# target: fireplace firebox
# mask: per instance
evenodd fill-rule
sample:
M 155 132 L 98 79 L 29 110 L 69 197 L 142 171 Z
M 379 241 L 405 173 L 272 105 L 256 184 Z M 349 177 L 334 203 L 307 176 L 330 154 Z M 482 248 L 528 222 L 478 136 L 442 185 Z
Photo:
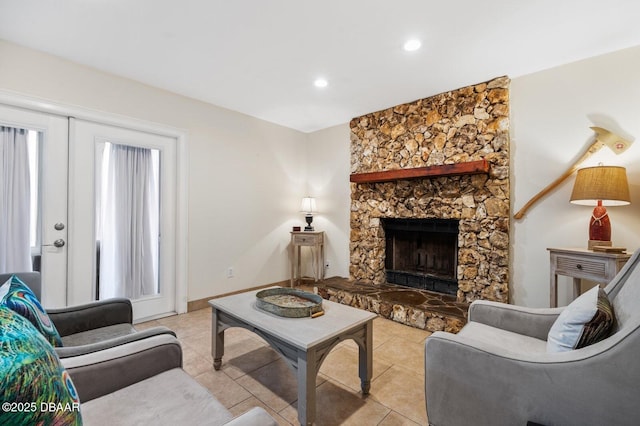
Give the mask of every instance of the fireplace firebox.
M 385 270 L 387 283 L 394 284 L 447 294 L 456 295 L 458 289 L 457 270 L 459 220 L 444 219 L 408 219 L 386 218 L 381 221 L 385 232 L 386 243 Z

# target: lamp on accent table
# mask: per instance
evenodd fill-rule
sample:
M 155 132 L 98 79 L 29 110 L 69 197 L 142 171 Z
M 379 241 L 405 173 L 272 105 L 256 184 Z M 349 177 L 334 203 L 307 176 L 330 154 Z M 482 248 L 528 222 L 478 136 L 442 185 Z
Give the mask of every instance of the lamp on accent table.
M 300 211 L 306 213 L 305 218 L 307 225 L 304 229 L 306 231 L 314 231 L 314 229 L 311 225 L 313 220 L 313 213 L 317 211 L 315 198 L 311 197 L 306 197 L 302 199 L 301 207 Z
M 600 166 L 588 167 L 578 170 L 570 200 L 572 204 L 587 205 L 595 205 L 589 224 L 589 239 L 588 248 L 591 249 L 595 246 L 611 246 L 611 226 L 609 217 L 605 206 L 617 206 L 630 204 L 629 190 L 625 168 L 614 166 Z

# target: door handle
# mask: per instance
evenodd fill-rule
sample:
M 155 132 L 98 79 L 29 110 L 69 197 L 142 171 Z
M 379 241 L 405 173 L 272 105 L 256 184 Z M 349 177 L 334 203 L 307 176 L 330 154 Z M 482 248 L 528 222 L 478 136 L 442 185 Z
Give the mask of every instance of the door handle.
M 58 239 L 54 241 L 53 244 L 44 244 L 41 246 L 45 247 L 50 246 L 54 246 L 58 248 L 65 246 L 65 242 L 64 239 Z

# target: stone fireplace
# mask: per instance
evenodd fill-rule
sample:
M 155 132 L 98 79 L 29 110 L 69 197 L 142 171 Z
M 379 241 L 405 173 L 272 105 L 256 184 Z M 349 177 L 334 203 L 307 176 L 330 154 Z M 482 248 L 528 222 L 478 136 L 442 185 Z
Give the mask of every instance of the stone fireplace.
M 453 276 L 442 277 L 450 286 L 439 285 L 455 295 L 458 302 L 470 302 L 477 299 L 484 299 L 508 302 L 509 212 L 509 78 L 502 77 L 489 81 L 355 118 L 351 122 L 351 187 L 350 280 L 384 286 L 389 280 L 389 270 L 396 271 L 401 266 L 406 270 L 391 279 L 405 280 L 403 284 L 414 283 L 435 289 L 433 282 L 447 268 Z M 471 164 L 482 160 L 488 164 L 487 170 L 471 173 L 432 173 L 428 176 L 354 182 L 354 176 L 427 168 L 446 170 L 448 166 Z M 458 233 L 446 235 L 442 232 L 412 240 L 415 230 L 409 229 L 419 219 L 426 219 L 438 224 L 455 223 Z M 391 237 L 385 226 L 399 219 L 405 220 L 404 231 Z M 416 248 L 416 252 L 407 255 L 409 248 Z

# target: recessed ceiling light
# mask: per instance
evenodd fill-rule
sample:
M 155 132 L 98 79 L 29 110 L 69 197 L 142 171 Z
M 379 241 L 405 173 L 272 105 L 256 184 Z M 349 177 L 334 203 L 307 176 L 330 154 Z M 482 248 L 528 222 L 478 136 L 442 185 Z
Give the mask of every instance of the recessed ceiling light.
M 416 39 L 411 39 L 406 41 L 403 47 L 405 51 L 413 51 L 418 50 L 421 46 L 421 41 Z
M 328 83 L 326 79 L 322 78 L 319 78 L 314 81 L 314 86 L 321 88 L 327 87 Z

